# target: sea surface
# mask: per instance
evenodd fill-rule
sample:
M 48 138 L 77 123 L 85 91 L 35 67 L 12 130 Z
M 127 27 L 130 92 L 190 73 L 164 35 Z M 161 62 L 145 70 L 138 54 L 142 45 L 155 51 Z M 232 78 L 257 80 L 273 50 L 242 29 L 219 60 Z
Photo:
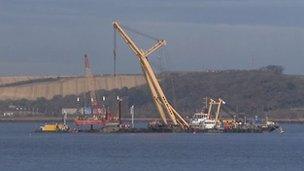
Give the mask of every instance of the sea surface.
M 278 132 L 266 133 L 207 134 L 167 133 L 147 133 L 111 134 L 89 133 L 76 133 L 46 134 L 33 132 L 43 123 L 33 122 L 26 122 L 14 123 L 2 122 L 0 125 L 0 171 L 8 171 L 27 170 L 32 171 L 41 170 L 45 171 L 70 170 L 74 171 L 91 170 L 97 170 L 130 171 L 139 170 L 143 171 L 170 170 L 274 170 L 304 170 L 304 124 L 282 124 L 285 134 L 279 134 Z

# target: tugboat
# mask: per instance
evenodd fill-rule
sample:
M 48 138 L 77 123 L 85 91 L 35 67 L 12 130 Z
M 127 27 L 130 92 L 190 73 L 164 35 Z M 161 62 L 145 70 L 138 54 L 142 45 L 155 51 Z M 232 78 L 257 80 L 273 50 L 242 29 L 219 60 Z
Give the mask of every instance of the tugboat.
M 189 124 L 192 129 L 201 131 L 204 130 L 221 130 L 221 124 L 219 120 L 219 114 L 221 107 L 222 104 L 225 104 L 225 102 L 221 99 L 220 98 L 216 101 L 212 99 L 207 99 L 206 97 L 206 105 L 201 112 L 195 113 L 190 121 L 190 124 Z M 211 113 L 213 105 L 217 105 L 217 110 L 216 110 L 214 118 L 211 118 Z
M 199 113 L 195 113 L 193 116 L 193 117 L 190 121 L 190 127 L 194 129 L 214 129 L 216 126 L 216 120 L 214 119 L 210 119 L 210 116 L 209 118 L 208 113 L 200 112 Z
M 67 120 L 67 114 L 65 113 L 63 117 L 63 123 L 54 123 L 52 124 L 46 123 L 42 126 L 40 126 L 40 131 L 43 132 L 68 132 L 70 128 L 69 127 L 66 120 Z
M 265 123 L 261 124 L 260 126 L 263 131 L 267 132 L 271 132 L 277 129 L 281 128 L 278 124 L 272 121 L 269 121 L 268 117 L 266 117 Z
M 197 132 L 245 132 L 249 133 L 250 132 L 255 133 L 260 132 L 258 133 L 265 132 L 271 132 L 275 130 L 280 128 L 280 126 L 276 123 L 272 121 L 268 120 L 268 117 L 262 122 L 259 123 L 257 117 L 255 123 L 251 122 L 247 122 L 246 116 L 242 121 L 240 118 L 238 120 L 235 115 L 233 119 L 220 121 L 219 116 L 221 105 L 226 103 L 221 99 L 215 100 L 211 99 L 207 99 L 209 100 L 206 100 L 206 105 L 201 112 L 195 113 L 190 121 L 190 127 L 192 131 Z M 213 105 L 216 105 L 217 107 L 216 111 L 212 110 Z M 212 114 L 211 115 L 212 111 L 216 112 Z

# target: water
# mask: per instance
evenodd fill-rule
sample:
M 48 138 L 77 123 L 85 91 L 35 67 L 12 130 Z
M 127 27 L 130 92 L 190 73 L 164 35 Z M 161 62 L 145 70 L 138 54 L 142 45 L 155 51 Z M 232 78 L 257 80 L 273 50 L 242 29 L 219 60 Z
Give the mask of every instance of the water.
M 304 125 L 298 124 L 288 124 L 282 126 L 285 128 L 286 133 L 282 134 L 276 133 L 250 134 L 165 134 L 156 133 L 154 134 L 108 134 L 86 133 L 62 134 L 53 134 L 31 133 L 35 128 L 39 127 L 39 123 L 0 123 L 0 170 L 32 170 L 41 170 L 46 171 L 53 170 L 124 170 L 128 171 L 139 170 L 235 170 L 304 170 Z

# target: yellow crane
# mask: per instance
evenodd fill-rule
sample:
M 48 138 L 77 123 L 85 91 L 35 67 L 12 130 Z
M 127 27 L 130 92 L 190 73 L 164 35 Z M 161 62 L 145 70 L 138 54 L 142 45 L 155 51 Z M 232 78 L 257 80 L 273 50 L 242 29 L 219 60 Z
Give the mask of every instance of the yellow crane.
M 219 98 L 217 102 L 216 101 L 217 106 L 218 104 L 215 118 L 217 125 L 219 121 L 219 116 L 222 103 L 223 104 L 225 104 L 225 101 L 220 98 Z
M 184 129 L 190 128 L 188 122 L 184 120 L 182 116 L 176 111 L 168 101 L 157 79 L 152 67 L 149 62 L 148 60 L 148 56 L 162 47 L 166 45 L 166 41 L 164 40 L 157 40 L 157 41 L 150 49 L 146 50 L 139 48 L 136 44 L 123 28 L 123 27 L 118 21 L 114 21 L 113 24 L 113 28 L 119 33 L 121 37 L 127 45 L 138 58 L 143 72 L 146 80 L 151 92 L 153 98 L 153 102 L 154 102 L 159 113 L 164 123 L 164 124 L 168 125 L 169 124 L 167 118 L 170 118 L 174 126 L 179 126 Z
M 210 102 L 209 103 L 208 114 L 207 112 L 208 116 L 208 119 L 212 118 L 211 117 L 211 111 L 214 104 L 216 104 L 216 101 L 210 98 L 209 100 Z
M 220 98 L 216 101 L 212 99 L 210 99 L 208 114 L 209 119 L 210 118 L 212 107 L 213 105 L 217 105 L 217 108 L 215 114 L 215 118 L 214 118 L 217 125 L 219 124 L 219 117 L 220 111 L 222 104 L 225 104 L 225 101 Z

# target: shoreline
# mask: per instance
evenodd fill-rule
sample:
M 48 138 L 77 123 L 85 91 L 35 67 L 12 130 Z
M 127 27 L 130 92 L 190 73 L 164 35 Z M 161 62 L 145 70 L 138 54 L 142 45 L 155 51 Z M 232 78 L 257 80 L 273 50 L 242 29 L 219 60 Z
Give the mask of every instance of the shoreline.
M 304 123 L 304 118 L 295 119 L 291 119 L 287 118 L 288 119 L 269 119 L 272 121 L 280 123 Z
M 30 116 L 28 117 L 0 117 L 0 122 L 58 122 L 62 121 L 62 117 L 56 116 Z M 284 118 L 280 119 L 269 119 L 272 121 L 280 123 L 304 123 L 304 118 L 293 119 L 287 118 Z M 143 118 L 134 118 L 134 121 L 149 121 L 160 120 L 160 118 L 147 118 L 141 117 Z M 69 118 L 68 117 L 67 121 L 72 122 L 76 117 L 74 116 Z M 122 118 L 123 121 L 131 121 L 131 118 Z
M 38 117 L 4 117 L 0 118 L 0 123 L 3 122 L 61 122 L 63 120 L 62 117 L 49 116 L 45 116 L 45 117 L 40 116 Z M 160 120 L 160 118 L 134 118 L 134 121 L 147 121 Z M 72 122 L 76 117 L 71 117 L 67 119 L 68 122 Z M 131 121 L 131 118 L 122 118 L 122 121 Z

